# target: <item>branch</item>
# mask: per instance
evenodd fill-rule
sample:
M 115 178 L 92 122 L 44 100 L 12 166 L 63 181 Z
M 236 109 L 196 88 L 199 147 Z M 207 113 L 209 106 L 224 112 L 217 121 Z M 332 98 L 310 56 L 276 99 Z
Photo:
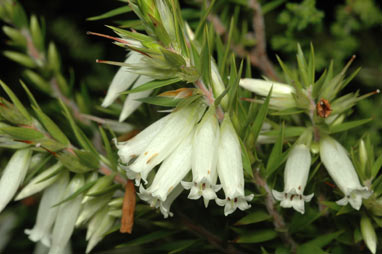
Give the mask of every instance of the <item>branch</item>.
M 272 194 L 271 190 L 266 182 L 266 180 L 262 178 L 258 169 L 255 169 L 253 173 L 254 173 L 254 181 L 257 186 L 262 188 L 266 191 L 265 205 L 269 214 L 272 216 L 275 229 L 280 235 L 283 241 L 290 246 L 292 253 L 296 253 L 297 245 L 293 238 L 292 237 L 289 233 L 284 220 L 281 214 L 279 214 L 275 207 L 275 201 L 272 195 Z

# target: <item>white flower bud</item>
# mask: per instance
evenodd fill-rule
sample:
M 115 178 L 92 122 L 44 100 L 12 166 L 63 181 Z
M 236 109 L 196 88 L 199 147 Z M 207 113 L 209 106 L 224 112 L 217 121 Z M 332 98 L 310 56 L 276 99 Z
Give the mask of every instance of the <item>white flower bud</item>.
M 365 144 L 365 143 L 362 138 L 360 141 L 359 148 L 359 157 L 361 168 L 362 171 L 365 172 L 366 166 L 366 164 L 368 160 L 367 152 Z
M 31 158 L 32 151 L 29 149 L 22 149 L 15 152 L 9 161 L 5 169 L 4 170 L 0 180 L 0 214 L 2 211 L 13 197 L 20 185 L 23 181 L 28 170 Z
M 354 167 L 347 154 L 347 152 L 342 145 L 332 138 L 328 136 L 325 137 L 320 140 L 320 154 L 321 160 L 326 168 L 329 174 L 332 178 L 340 190 L 344 193 L 345 197 L 342 199 L 337 201 L 337 204 L 345 206 L 349 203 L 354 209 L 359 210 L 362 204 L 362 198 L 368 198 L 371 194 L 367 187 L 361 185 L 357 174 Z
M 33 229 L 26 229 L 25 232 L 29 237 L 30 240 L 36 242 L 40 241 L 46 246 L 50 247 L 51 242 L 51 238 L 52 228 L 58 211 L 58 207 L 54 207 L 62 198 L 69 181 L 69 174 L 66 172 L 64 172 L 55 184 L 45 189 L 41 198 L 37 215 L 36 222 Z
M 215 114 L 215 107 L 210 107 L 210 108 L 196 128 L 193 140 L 192 157 L 192 168 L 193 182 L 182 182 L 183 187 L 191 190 L 187 198 L 194 199 L 198 199 L 203 196 L 205 206 L 207 207 L 209 200 L 216 199 L 216 193 L 221 187 L 216 185 L 217 177 L 216 162 L 217 164 L 217 154 L 216 147 L 218 146 L 219 138 L 219 124 Z
M 79 214 L 81 207 L 82 194 L 60 205 L 55 223 L 53 228 L 52 239 L 52 244 L 50 249 L 49 254 L 61 254 L 69 241 L 72 234 L 74 230 L 75 223 Z M 67 188 L 65 198 L 67 198 L 84 185 L 85 182 L 83 174 L 76 174 L 70 182 Z
M 166 124 L 152 140 L 135 161 L 127 169 L 127 176 L 131 179 L 135 178 L 137 186 L 142 178 L 146 184 L 146 178 L 148 174 L 155 166 L 159 164 L 176 149 L 176 148 L 189 134 L 193 130 L 195 123 L 199 120 L 199 116 L 204 110 L 204 105 L 197 103 L 181 108 L 181 109 L 171 113 Z
M 127 98 L 125 100 L 122 111 L 119 118 L 119 121 L 122 122 L 130 116 L 142 103 L 139 99 L 149 96 L 151 94 L 152 90 L 147 90 L 142 92 L 132 93 L 128 94 Z M 152 78 L 147 76 L 141 75 L 135 83 L 134 82 L 133 88 L 139 87 L 140 86 L 153 80 Z
M 371 221 L 368 216 L 364 215 L 363 214 L 360 223 L 360 227 L 363 239 L 371 253 L 375 254 L 376 253 L 377 243 L 377 236 L 374 228 Z
M 295 94 L 295 89 L 289 85 L 276 82 L 263 80 L 259 79 L 255 79 L 245 78 L 246 79 L 241 79 L 239 84 L 244 88 L 257 94 L 263 96 L 267 97 L 272 87 L 273 87 L 269 105 L 272 107 L 279 109 L 286 109 L 296 107 L 296 103 L 293 94 Z
M 238 208 L 241 210 L 245 210 L 251 207 L 247 202 L 253 199 L 253 194 L 245 196 L 244 189 L 244 177 L 240 143 L 237 134 L 228 115 L 226 115 L 222 123 L 220 131 L 220 141 L 217 150 L 218 154 L 217 169 L 218 175 L 225 194 L 225 199 L 216 199 L 217 204 L 221 206 L 225 206 L 224 211 L 225 216 L 226 216 L 232 213 Z
M 135 73 L 129 71 L 127 67 L 120 67 L 120 68 L 114 77 L 110 85 L 105 98 L 102 104 L 102 107 L 107 107 L 111 105 L 118 97 L 120 93 L 128 89 L 134 82 L 138 77 L 139 75 Z M 132 51 L 129 55 L 125 61 L 125 63 L 130 64 L 134 64 L 141 61 L 141 54 L 136 52 Z
M 284 192 L 279 192 L 275 190 L 272 190 L 273 195 L 277 200 L 281 201 L 280 206 L 286 208 L 293 207 L 297 211 L 303 214 L 305 210 L 304 206 L 304 202 L 309 202 L 312 198 L 314 194 L 306 195 L 308 196 L 303 195 L 304 190 L 308 179 L 309 171 L 311 163 L 311 157 L 309 149 L 306 145 L 302 144 L 297 144 L 289 153 L 285 168 L 284 175 Z
M 103 217 L 102 220 L 97 223 L 97 227 L 91 236 L 88 242 L 87 248 L 86 249 L 86 253 L 88 253 L 103 239 L 105 235 L 112 227 L 114 223 L 115 219 L 111 216 L 107 214 L 108 208 L 108 207 L 103 208 L 106 212 Z
M 47 169 L 43 172 L 31 180 L 22 190 L 16 197 L 15 200 L 20 200 L 32 195 L 43 190 L 47 187 L 49 186 L 57 180 L 61 175 L 62 174 L 56 172 L 62 168 L 62 164 L 59 162 Z M 50 175 L 54 174 L 55 172 L 56 174 L 50 177 Z M 50 178 L 46 179 L 48 177 L 49 177 Z
M 162 212 L 162 208 L 161 204 L 167 200 L 169 194 L 171 194 L 176 187 L 187 174 L 191 169 L 191 161 L 192 145 L 193 133 L 191 133 L 176 149 L 169 157 L 165 159 L 156 174 L 152 184 L 146 191 L 142 185 L 140 187 L 140 193 L 137 194 L 141 199 L 147 202 L 154 207 L 161 207 Z M 166 218 L 168 215 L 168 211 L 163 214 Z
M 110 200 L 113 194 L 114 193 L 108 193 L 99 197 L 96 197 L 86 202 L 83 207 L 80 213 L 76 222 L 76 226 L 80 226 L 80 225 L 85 223 L 88 220 L 97 212 L 102 208 L 105 207 Z

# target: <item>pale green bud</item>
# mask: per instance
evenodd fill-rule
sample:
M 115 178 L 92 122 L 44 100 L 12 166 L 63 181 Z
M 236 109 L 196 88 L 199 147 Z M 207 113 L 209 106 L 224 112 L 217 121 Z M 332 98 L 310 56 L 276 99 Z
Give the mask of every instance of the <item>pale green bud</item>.
M 368 216 L 364 215 L 363 215 L 360 222 L 360 225 L 362 236 L 366 245 L 371 252 L 371 253 L 375 254 L 376 253 L 377 243 L 377 236 L 374 228 Z
M 16 197 L 15 200 L 20 200 L 32 195 L 43 190 L 44 189 L 49 186 L 57 180 L 60 176 L 60 174 L 56 172 L 62 168 L 62 164 L 59 162 L 54 165 L 43 172 L 31 180 L 22 190 Z M 54 175 L 52 174 L 57 173 Z
M 102 192 L 106 189 L 109 188 L 112 183 L 115 176 L 116 175 L 112 174 L 110 175 L 101 177 L 101 178 L 97 180 L 97 181 L 90 189 L 87 193 L 85 198 L 83 199 L 82 203 L 85 203 L 94 198 L 90 196 L 96 195 Z
M 362 171 L 365 172 L 367 160 L 368 160 L 367 152 L 365 144 L 365 142 L 361 138 L 359 145 L 359 157 L 361 168 Z

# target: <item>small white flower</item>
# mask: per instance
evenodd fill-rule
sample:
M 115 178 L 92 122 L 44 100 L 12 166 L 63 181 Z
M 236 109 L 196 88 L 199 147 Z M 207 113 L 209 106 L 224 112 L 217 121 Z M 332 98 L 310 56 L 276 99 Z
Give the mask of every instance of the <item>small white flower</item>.
M 140 193 L 138 193 L 139 197 L 143 200 L 147 202 L 153 207 L 160 207 L 163 214 L 165 218 L 168 216 L 169 212 L 164 209 L 162 204 L 167 201 L 168 197 L 174 190 L 191 169 L 191 161 L 192 145 L 193 133 L 191 133 L 176 149 L 169 157 L 165 159 L 157 172 L 153 181 L 149 188 L 145 190 L 141 184 L 140 189 Z
M 30 164 L 32 151 L 29 149 L 20 149 L 13 154 L 2 174 L 0 181 L 0 214 L 9 202 L 13 197 L 20 185 L 24 179 Z
M 79 195 L 79 196 L 60 205 L 54 225 L 52 235 L 52 242 L 49 254 L 61 254 L 69 241 L 72 234 L 74 230 L 75 224 L 81 208 L 82 194 Z M 82 174 L 76 174 L 70 182 L 66 190 L 64 199 L 67 198 L 85 184 L 84 177 Z
M 245 196 L 244 189 L 244 177 L 240 143 L 237 134 L 228 115 L 226 115 L 222 123 L 220 131 L 220 141 L 217 150 L 218 155 L 217 166 L 217 170 L 220 182 L 223 188 L 225 195 L 225 199 L 216 199 L 217 204 L 221 206 L 225 206 L 224 211 L 225 216 L 226 216 L 232 213 L 238 208 L 242 211 L 251 207 L 247 202 L 253 199 L 253 194 Z
M 22 190 L 16 197 L 15 200 L 20 200 L 32 195 L 43 190 L 47 187 L 49 186 L 57 180 L 61 175 L 62 174 L 56 172 L 62 168 L 62 163 L 58 162 L 31 180 Z M 50 175 L 54 174 L 55 172 L 56 174 L 52 176 Z M 46 179 L 46 178 L 50 176 L 51 176 L 50 178 Z
M 168 116 L 163 117 L 146 128 L 137 135 L 131 139 L 125 142 L 118 142 L 114 139 L 115 144 L 118 149 L 118 155 L 122 163 L 127 164 L 129 163 L 131 159 L 138 157 L 147 146 L 166 124 L 171 115 L 166 115 Z
M 277 200 L 281 201 L 280 205 L 285 208 L 293 207 L 297 211 L 304 214 L 305 210 L 304 206 L 304 202 L 309 202 L 312 198 L 314 194 L 306 195 L 308 196 L 303 195 L 304 190 L 308 179 L 309 171 L 311 163 L 311 155 L 309 149 L 306 145 L 302 144 L 297 144 L 289 153 L 285 168 L 284 175 L 284 192 L 279 192 L 275 190 L 272 190 L 273 195 Z
M 199 119 L 204 110 L 204 105 L 198 102 L 184 107 L 171 113 L 164 127 L 156 135 L 133 163 L 127 167 L 127 176 L 131 179 L 135 179 L 138 186 L 141 179 L 147 184 L 146 178 L 149 172 L 171 154 L 176 148 L 189 134 L 193 130 L 194 126 Z
M 33 229 L 26 229 L 25 232 L 29 237 L 30 240 L 36 242 L 40 241 L 46 246 L 50 247 L 51 242 L 51 238 L 52 228 L 58 211 L 58 207 L 53 206 L 58 203 L 58 201 L 62 199 L 64 193 L 69 181 L 69 174 L 65 171 L 60 177 L 56 183 L 44 190 L 39 206 L 35 225 L 34 225 Z
M 328 136 L 325 137 L 320 140 L 320 154 L 321 160 L 326 168 L 329 174 L 332 178 L 340 190 L 344 193 L 345 197 L 342 199 L 337 201 L 336 203 L 344 206 L 349 203 L 354 209 L 359 210 L 362 204 L 362 199 L 370 197 L 371 193 L 368 188 L 361 185 L 357 174 L 353 165 L 348 156 L 346 151 L 343 146 L 334 139 Z
M 263 80 L 259 79 L 255 79 L 245 78 L 246 79 L 241 79 L 239 84 L 244 88 L 255 93 L 266 97 L 273 86 L 270 102 L 270 106 L 279 109 L 286 109 L 296 107 L 296 103 L 293 95 L 295 94 L 295 89 L 291 86 L 284 84 L 276 82 Z
M 120 67 L 113 79 L 110 85 L 105 98 L 102 104 L 102 107 L 107 107 L 111 105 L 118 97 L 120 93 L 128 89 L 134 82 L 138 77 L 139 75 L 135 73 L 129 71 L 127 67 Z M 132 51 L 129 55 L 125 61 L 125 63 L 129 64 L 133 64 L 137 62 L 140 62 L 142 57 L 141 54 L 136 52 Z
M 142 103 L 139 99 L 149 96 L 151 94 L 152 90 L 147 90 L 145 91 L 133 93 L 128 94 L 127 98 L 125 100 L 122 111 L 120 115 L 119 120 L 121 122 L 128 118 Z M 153 80 L 153 79 L 147 76 L 141 75 L 134 84 L 133 87 L 134 88 L 138 87 Z
M 217 153 L 216 149 L 219 141 L 219 124 L 215 114 L 215 108 L 211 106 L 200 123 L 197 125 L 193 139 L 192 158 L 192 168 L 193 182 L 182 182 L 183 187 L 191 190 L 187 198 L 194 199 L 199 199 L 202 195 L 205 205 L 207 208 L 209 200 L 216 199 L 216 193 L 221 187 L 216 185 L 217 177 L 216 162 L 217 164 Z

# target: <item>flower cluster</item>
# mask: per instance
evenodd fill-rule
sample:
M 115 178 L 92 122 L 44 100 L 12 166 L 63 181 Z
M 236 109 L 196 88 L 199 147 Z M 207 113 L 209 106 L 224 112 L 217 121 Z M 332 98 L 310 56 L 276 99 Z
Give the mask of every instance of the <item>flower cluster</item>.
M 174 199 L 185 189 L 190 190 L 188 198 L 193 199 L 203 198 L 206 208 L 210 200 L 215 200 L 220 205 L 225 206 L 225 215 L 232 213 L 238 208 L 244 210 L 250 207 L 247 202 L 252 199 L 254 195 L 244 196 L 244 179 L 240 144 L 235 130 L 228 115 L 225 116 L 220 126 L 216 114 L 215 106 L 211 106 L 205 113 L 205 105 L 199 101 L 179 109 L 155 122 L 133 138 L 125 142 L 116 143 L 121 164 L 120 165 L 125 171 L 127 176 L 131 179 L 135 179 L 136 185 L 140 185 L 138 195 L 152 206 L 160 209 L 165 218 L 172 215 L 170 206 Z M 147 177 L 154 167 L 161 164 L 148 188 L 144 188 L 144 184 L 148 184 Z M 216 183 L 219 176 L 226 198 L 221 201 L 215 193 L 222 187 Z M 190 171 L 192 172 L 192 182 L 182 181 L 186 178 Z
M 339 205 L 345 206 L 349 203 L 354 209 L 359 210 L 362 204 L 362 199 L 368 199 L 372 192 L 366 187 L 361 185 L 356 171 L 343 146 L 334 139 L 328 135 L 322 134 L 318 141 L 321 161 L 334 181 L 345 196 L 336 202 Z M 280 192 L 273 190 L 272 192 L 276 200 L 281 201 L 280 205 L 285 208 L 293 207 L 297 211 L 303 214 L 305 210 L 304 206 L 304 202 L 309 202 L 315 194 L 303 195 L 308 178 L 311 161 L 310 147 L 313 130 L 319 132 L 318 127 L 311 127 L 306 129 L 305 134 L 302 134 L 288 155 L 284 173 L 284 191 Z M 317 106 L 310 104 L 306 105 L 299 99 L 295 88 L 289 85 L 280 83 L 256 79 L 242 79 L 239 84 L 244 88 L 263 96 L 267 96 L 271 90 L 269 105 L 277 110 L 286 110 L 299 107 L 305 110 L 315 124 L 320 121 L 314 121 L 315 117 L 327 118 L 332 111 L 326 100 L 322 99 L 318 102 Z M 300 91 L 300 97 L 305 95 L 309 102 L 313 100 L 309 91 L 313 88 L 309 87 Z M 349 105 L 360 98 L 352 99 L 347 96 L 346 99 Z M 345 107 L 341 108 L 337 102 L 338 108 L 333 109 L 336 113 L 340 113 Z M 325 125 L 332 123 L 329 119 L 320 124 Z M 312 110 L 317 110 L 316 115 L 312 114 Z

